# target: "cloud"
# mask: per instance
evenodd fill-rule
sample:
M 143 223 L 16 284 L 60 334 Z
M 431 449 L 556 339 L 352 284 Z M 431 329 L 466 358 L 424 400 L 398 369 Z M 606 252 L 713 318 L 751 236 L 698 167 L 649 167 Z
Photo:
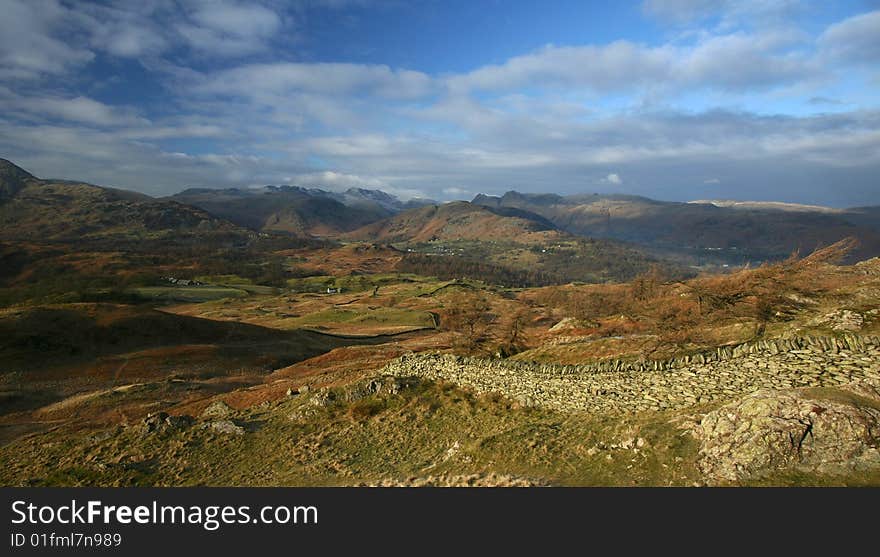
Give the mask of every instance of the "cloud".
M 352 188 L 380 189 L 384 187 L 388 187 L 388 184 L 376 178 L 367 178 L 351 174 L 342 173 L 331 171 L 323 171 L 307 173 L 285 179 L 287 183 L 301 186 L 316 187 L 333 191 L 340 191 Z
M 319 172 L 309 172 L 290 177 L 286 177 L 281 181 L 287 184 L 303 187 L 316 188 L 337 192 L 341 192 L 353 188 L 379 190 L 394 195 L 403 201 L 414 197 L 420 197 L 424 195 L 422 191 L 417 189 L 397 187 L 377 176 L 362 176 L 331 171 L 323 171 Z
M 502 64 L 482 67 L 467 74 L 452 77 L 447 81 L 453 91 L 483 90 L 488 91 L 501 91 L 527 87 L 586 87 L 598 93 L 633 92 L 656 89 L 676 91 L 686 88 L 701 87 L 725 91 L 759 90 L 791 84 L 818 75 L 817 67 L 796 49 L 804 39 L 803 35 L 789 31 L 775 30 L 752 34 L 741 32 L 703 37 L 690 46 L 668 44 L 652 47 L 621 41 L 599 46 L 556 47 L 548 46 L 534 53 L 515 57 Z
M 0 0 L 0 78 L 11 79 L 35 79 L 42 76 L 60 74 L 89 62 L 94 58 L 94 53 L 89 49 L 69 44 L 61 39 L 64 30 L 68 28 L 78 19 L 77 15 L 55 0 Z
M 284 20 L 276 11 L 260 3 L 225 0 L 179 3 L 168 0 L 103 4 L 73 0 L 63 3 L 56 0 L 0 0 L 0 77 L 8 79 L 34 79 L 65 74 L 82 67 L 93 61 L 100 52 L 115 57 L 141 60 L 173 52 L 180 58 L 180 49 L 186 47 L 201 56 L 208 54 L 212 57 L 239 57 L 268 50 L 271 41 L 282 29 Z
M 454 187 L 447 187 L 442 189 L 442 192 L 446 198 L 453 198 L 462 199 L 466 197 L 473 197 L 473 193 L 469 190 L 462 188 L 452 186 Z
M 818 43 L 823 55 L 833 61 L 876 65 L 880 60 L 880 10 L 848 18 L 828 27 L 819 38 Z
M 109 33 L 107 41 L 102 43 L 107 52 L 115 56 L 122 57 L 137 58 L 147 54 L 160 52 L 168 48 L 168 41 L 160 34 L 151 30 L 131 25 L 125 25 Z
M 93 3 L 0 0 L 11 15 L 0 26 L 26 42 L 16 25 L 33 34 L 34 57 L 0 33 L 0 130 L 0 154 L 45 175 L 70 177 L 153 193 L 170 193 L 188 186 L 221 187 L 286 183 L 327 189 L 376 188 L 403 195 L 445 198 L 510 190 L 582 193 L 585 183 L 666 199 L 695 199 L 720 176 L 738 195 L 841 205 L 876 203 L 876 176 L 880 170 L 880 106 L 859 98 L 861 71 L 875 55 L 874 12 L 849 18 L 810 35 L 789 25 L 725 25 L 758 4 L 719 2 L 647 2 L 645 8 L 671 19 L 691 8 L 719 24 L 679 33 L 652 45 L 623 40 L 602 44 L 545 47 L 457 74 L 430 73 L 386 65 L 304 61 L 296 52 L 272 50 L 302 24 L 307 4 L 227 1 L 209 5 L 201 2 Z M 161 96 L 127 107 L 87 70 L 95 55 L 102 72 L 127 65 Z M 795 9 L 791 2 L 766 3 L 766 14 Z M 842 103 L 827 115 L 829 102 Z
M 253 2 L 238 2 L 212 0 L 199 2 L 198 6 L 192 13 L 191 18 L 201 27 L 220 34 L 242 37 L 259 37 L 264 38 L 272 36 L 280 28 L 281 22 L 280 17 L 272 10 Z
M 214 56 L 236 57 L 248 55 L 268 49 L 270 40 L 281 30 L 283 22 L 281 16 L 271 8 L 255 2 L 241 2 L 229 0 L 201 0 L 193 3 L 193 8 L 184 11 L 186 16 L 173 24 L 173 28 L 189 47 L 203 54 Z
M 16 125 L 0 119 L 0 152 L 40 175 L 74 177 L 96 183 L 137 189 L 150 193 L 171 193 L 187 186 L 214 187 L 285 183 L 326 188 L 366 187 L 438 198 L 456 197 L 448 184 L 467 192 L 502 193 L 510 189 L 567 193 L 583 192 L 584 176 L 602 172 L 605 182 L 620 187 L 625 183 L 628 192 L 664 199 L 698 199 L 707 176 L 721 176 L 740 198 L 788 200 L 836 205 L 867 204 L 876 197 L 874 177 L 880 169 L 880 112 L 863 111 L 804 117 L 761 116 L 747 113 L 715 111 L 694 113 L 666 112 L 623 115 L 570 123 L 562 131 L 566 139 L 555 139 L 521 126 L 517 137 L 491 128 L 467 141 L 436 136 L 428 140 L 417 134 L 359 134 L 344 136 L 278 138 L 272 145 L 275 157 L 233 154 L 235 147 L 203 155 L 172 154 L 130 135 L 150 127 L 97 131 L 74 126 Z M 317 171 L 308 160 L 316 156 L 330 168 Z M 615 172 L 602 171 L 613 164 Z M 831 189 L 829 183 L 846 184 Z
M 602 181 L 608 183 L 615 185 L 619 185 L 623 183 L 623 182 L 619 175 L 615 173 L 609 173 Z
M 717 178 L 711 178 L 703 180 L 703 184 L 710 185 L 717 185 L 721 183 L 721 180 Z
M 71 98 L 55 97 L 25 96 L 18 95 L 7 89 L 0 87 L 0 98 L 9 110 L 17 111 L 17 116 L 35 121 L 60 120 L 98 126 L 121 126 L 150 124 L 147 120 L 139 117 L 132 111 L 128 109 L 113 107 L 84 96 L 79 96 Z
M 821 96 L 813 96 L 806 101 L 811 105 L 841 105 L 846 104 L 841 101 L 836 99 Z

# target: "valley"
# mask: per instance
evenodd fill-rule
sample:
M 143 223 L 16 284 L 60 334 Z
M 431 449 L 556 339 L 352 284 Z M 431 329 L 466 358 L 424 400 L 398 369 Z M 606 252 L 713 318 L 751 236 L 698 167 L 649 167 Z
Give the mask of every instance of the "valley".
M 681 485 L 880 485 L 880 243 L 875 208 L 839 209 L 766 203 L 699 202 L 673 203 L 619 195 L 479 195 L 470 202 L 401 201 L 375 189 L 337 192 L 287 186 L 240 189 L 190 189 L 163 199 L 66 180 L 40 180 L 7 160 L 0 162 L 0 480 L 6 486 L 80 485 Z

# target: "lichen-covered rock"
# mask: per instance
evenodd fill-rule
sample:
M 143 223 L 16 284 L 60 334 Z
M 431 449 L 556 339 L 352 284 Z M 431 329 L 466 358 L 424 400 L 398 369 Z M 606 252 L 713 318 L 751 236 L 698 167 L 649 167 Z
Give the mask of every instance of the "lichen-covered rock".
M 530 487 L 547 485 L 544 481 L 510 475 L 493 473 L 480 473 L 482 474 L 458 475 L 444 475 L 395 479 L 389 478 L 376 482 L 355 484 L 359 487 Z
M 811 321 L 812 325 L 826 326 L 836 331 L 857 331 L 861 330 L 864 324 L 864 318 L 860 313 L 847 309 L 841 309 L 816 318 Z
M 331 405 L 336 400 L 336 396 L 334 392 L 326 388 L 323 388 L 318 391 L 311 397 L 310 401 L 312 405 L 320 407 L 325 407 Z
M 202 427 L 218 433 L 236 435 L 243 435 L 245 432 L 244 428 L 236 424 L 230 420 L 217 420 L 206 423 Z
M 572 317 L 566 317 L 561 320 L 549 329 L 550 332 L 558 332 L 577 328 L 578 323 L 576 319 Z
M 413 387 L 419 383 L 418 379 L 414 377 L 405 378 L 386 375 L 355 383 L 344 387 L 342 394 L 344 399 L 348 402 L 354 402 L 373 395 L 394 395 L 399 394 L 402 390 Z
M 143 434 L 168 431 L 179 430 L 189 427 L 195 421 L 192 417 L 187 415 L 171 416 L 165 412 L 149 413 L 137 426 Z
M 714 483 L 760 478 L 784 470 L 798 470 L 832 474 L 848 470 L 880 466 L 880 385 L 875 381 L 864 380 L 834 389 L 794 389 L 779 391 L 762 389 L 707 414 L 694 430 L 701 441 L 699 466 L 709 482 Z
M 229 405 L 222 401 L 218 400 L 210 404 L 201 414 L 201 418 L 226 418 L 233 414 L 234 410 Z

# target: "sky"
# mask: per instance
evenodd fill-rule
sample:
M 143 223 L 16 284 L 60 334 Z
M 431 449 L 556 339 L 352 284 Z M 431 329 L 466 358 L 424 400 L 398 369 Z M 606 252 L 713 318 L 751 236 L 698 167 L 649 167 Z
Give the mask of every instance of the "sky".
M 89 2 L 69 0 L 0 0 L 0 155 L 41 177 L 74 179 L 162 196 L 191 187 L 244 187 L 287 184 L 337 190 L 358 187 L 383 190 L 404 198 L 469 199 L 479 192 L 634 193 L 662 200 L 726 199 L 769 200 L 836 206 L 880 205 L 880 1 L 732 0 L 650 0 L 627 2 L 483 0 L 151 0 Z

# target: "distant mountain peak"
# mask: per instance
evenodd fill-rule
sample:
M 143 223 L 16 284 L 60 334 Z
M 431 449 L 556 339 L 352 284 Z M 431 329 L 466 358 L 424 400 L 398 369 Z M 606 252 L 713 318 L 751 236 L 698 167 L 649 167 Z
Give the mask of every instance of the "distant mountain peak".
M 381 190 L 356 187 L 352 187 L 345 191 L 346 194 L 359 195 L 375 199 L 394 200 L 397 198 Z

